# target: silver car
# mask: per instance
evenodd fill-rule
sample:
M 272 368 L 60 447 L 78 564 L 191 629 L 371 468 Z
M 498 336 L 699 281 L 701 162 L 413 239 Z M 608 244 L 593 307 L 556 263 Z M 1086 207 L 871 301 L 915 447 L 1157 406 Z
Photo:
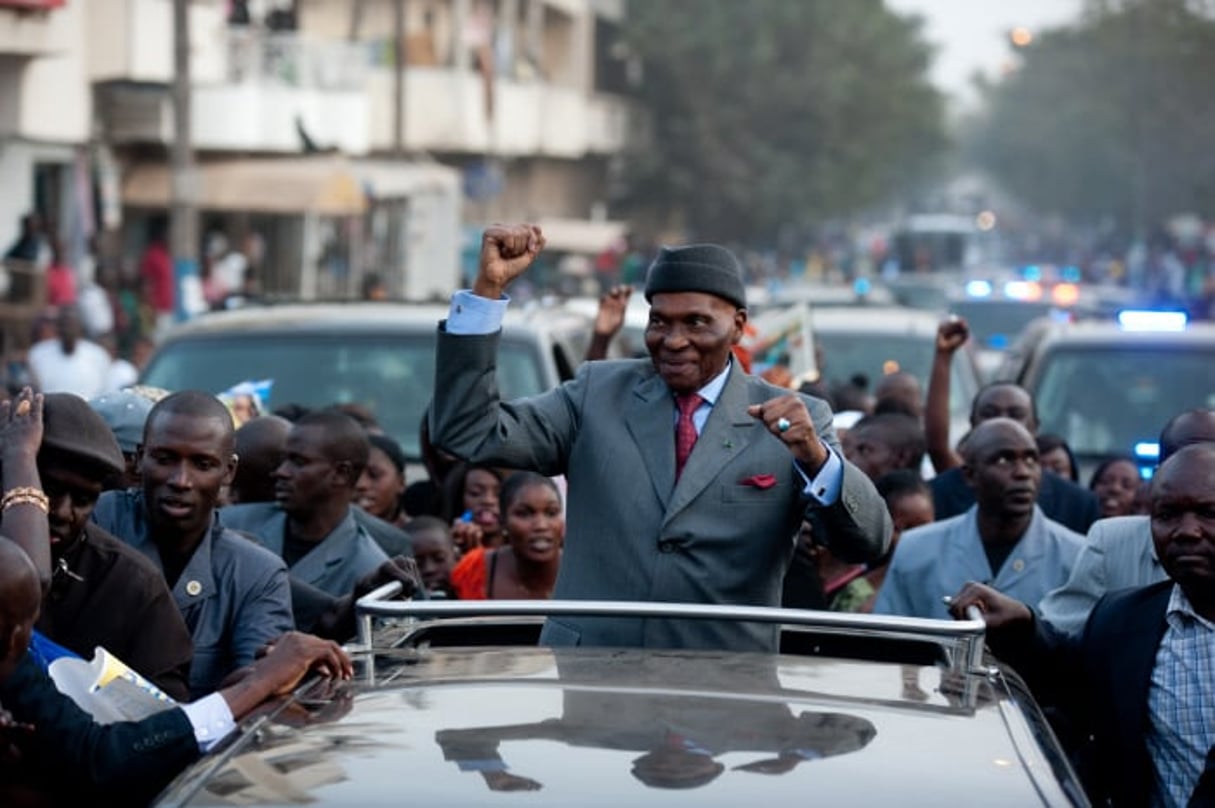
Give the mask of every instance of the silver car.
M 810 798 L 823 803 L 941 805 L 960 802 L 1011 806 L 1084 804 L 1083 793 L 1041 714 L 1018 678 L 983 654 L 983 621 L 951 622 L 745 607 L 547 601 L 381 602 L 383 591 L 365 598 L 360 610 L 394 617 L 399 624 L 362 632 L 365 641 L 353 647 L 357 676 L 346 684 L 312 681 L 283 702 L 244 722 L 236 738 L 183 773 L 161 796 L 158 805 L 536 805 L 772 805 Z M 784 623 L 782 654 L 599 648 L 544 649 L 535 645 L 543 615 L 569 613 L 754 620 Z

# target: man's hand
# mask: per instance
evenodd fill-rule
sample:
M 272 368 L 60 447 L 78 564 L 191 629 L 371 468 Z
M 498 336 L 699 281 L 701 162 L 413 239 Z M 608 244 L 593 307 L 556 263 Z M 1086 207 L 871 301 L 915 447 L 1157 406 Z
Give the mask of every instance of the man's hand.
M 42 441 L 43 433 L 43 396 L 39 394 L 35 395 L 30 388 L 26 386 L 12 400 L 0 403 L 0 446 L 6 456 L 15 457 L 35 458 Z
M 483 233 L 478 273 L 472 290 L 475 295 L 495 300 L 500 299 L 509 283 L 524 272 L 544 248 L 545 240 L 540 228 L 534 225 L 491 225 Z
M 970 333 L 968 325 L 965 319 L 954 315 L 942 321 L 938 327 L 935 346 L 937 353 L 951 356 L 969 339 Z
M 989 630 L 1017 624 L 1027 625 L 1032 622 L 1033 614 L 1029 607 L 1020 601 L 1003 594 L 989 586 L 972 581 L 965 584 L 959 592 L 950 598 L 948 608 L 953 618 L 961 620 L 967 619 L 966 612 L 970 606 L 978 607 Z
M 482 545 L 483 531 L 476 523 L 458 519 L 453 522 L 450 531 L 451 538 L 453 543 L 462 555 Z
M 804 471 L 812 478 L 816 475 L 828 458 L 828 451 L 819 437 L 810 414 L 800 396 L 791 394 L 771 399 L 761 404 L 748 406 L 747 413 L 761 422 L 770 432 L 785 443 Z
M 613 287 L 605 294 L 600 297 L 594 327 L 594 335 L 604 337 L 609 339 L 615 336 L 623 326 L 628 303 L 633 290 L 631 286 L 625 285 L 619 285 Z
M 385 584 L 398 581 L 404 585 L 400 597 L 408 598 L 425 589 L 415 560 L 411 557 L 399 555 L 384 562 L 373 571 L 359 579 L 355 584 L 353 591 L 353 599 L 357 600 Z
M 239 720 L 268 698 L 287 694 L 294 690 L 310 671 L 338 679 L 349 679 L 353 673 L 352 662 L 343 649 L 334 642 L 299 632 L 288 632 L 269 645 L 266 654 L 252 664 L 247 674 L 237 682 L 221 691 L 235 719 Z

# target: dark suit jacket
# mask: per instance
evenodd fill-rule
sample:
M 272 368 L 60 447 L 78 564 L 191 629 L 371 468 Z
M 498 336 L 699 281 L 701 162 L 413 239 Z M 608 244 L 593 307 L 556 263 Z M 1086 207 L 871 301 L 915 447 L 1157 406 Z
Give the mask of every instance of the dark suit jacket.
M 28 654 L 0 687 L 0 704 L 12 713 L 16 721 L 35 726 L 30 746 L 25 751 L 22 779 L 33 779 L 61 794 L 71 792 L 86 797 L 82 805 L 114 804 L 137 805 L 147 802 L 187 765 L 199 757 L 199 749 L 192 726 L 181 709 L 168 710 L 141 721 L 99 725 L 58 689 Z
M 675 475 L 675 400 L 649 359 L 589 362 L 580 367 L 575 379 L 536 397 L 500 402 L 494 372 L 499 335 L 455 336 L 440 330 L 430 431 L 434 445 L 470 461 L 535 471 L 550 476 L 564 473 L 569 480 L 567 534 L 554 597 L 569 598 L 780 606 L 782 580 L 792 554 L 794 536 L 808 507 L 818 512 L 837 557 L 859 562 L 878 558 L 889 545 L 890 517 L 872 484 L 860 470 L 843 460 L 841 495 L 831 506 L 819 507 L 802 494 L 805 485 L 786 446 L 746 412 L 748 407 L 790 392 L 733 368 L 678 481 Z M 755 650 L 775 650 L 777 627 L 706 621 L 550 618 L 541 637 L 544 644 Z M 802 397 L 821 438 L 840 452 L 828 406 L 818 399 Z M 769 485 L 747 484 L 760 475 L 772 478 Z
M 1148 726 L 1148 692 L 1157 652 L 1167 627 L 1165 616 L 1174 581 L 1168 580 L 1145 587 L 1122 590 L 1105 595 L 1095 607 L 1079 640 L 1054 631 L 1047 623 L 1038 620 L 1031 644 L 992 644 L 994 651 L 1019 669 L 1043 705 L 1054 705 L 1093 740 L 1091 772 L 1080 768 L 1095 805 L 1107 798 L 1115 805 L 1148 806 L 1156 779 L 1146 745 Z
M 1043 471 L 1037 503 L 1046 516 L 1080 534 L 1086 534 L 1093 522 L 1100 518 L 1099 502 L 1092 492 L 1052 472 Z M 938 521 L 966 512 L 975 502 L 973 490 L 965 481 L 960 468 L 952 468 L 933 478 L 930 483 L 933 495 L 935 517 Z

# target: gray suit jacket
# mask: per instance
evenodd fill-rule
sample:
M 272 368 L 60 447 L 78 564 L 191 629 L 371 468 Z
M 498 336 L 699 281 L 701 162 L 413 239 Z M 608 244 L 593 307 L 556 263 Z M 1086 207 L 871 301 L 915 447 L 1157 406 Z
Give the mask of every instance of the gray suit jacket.
M 788 393 L 734 367 L 677 484 L 675 478 L 673 397 L 648 359 L 584 363 L 575 379 L 536 397 L 501 403 L 494 375 L 498 335 L 454 336 L 440 329 L 430 430 L 434 444 L 464 459 L 568 477 L 569 493 L 566 542 L 554 598 L 654 601 L 779 606 L 782 582 L 802 515 L 811 504 L 787 447 L 746 412 L 747 406 Z M 698 621 L 550 618 L 541 637 L 544 644 L 710 648 L 772 651 L 778 639 L 777 627 Z M 839 501 L 819 511 L 836 554 L 857 561 L 880 557 L 889 543 L 890 518 L 868 477 L 845 461 Z M 826 403 L 803 396 L 821 437 L 841 455 Z M 777 482 L 769 488 L 743 482 L 759 475 L 771 475 Z
M 1039 617 L 1060 632 L 1078 638 L 1082 633 L 1093 607 L 1105 593 L 1120 589 L 1144 586 L 1165 580 L 1167 576 L 1154 551 L 1149 517 L 1138 515 L 1101 519 L 1093 524 L 1066 583 L 1043 598 L 1037 606 Z
M 356 523 L 352 507 L 343 520 L 331 533 L 287 570 L 291 576 L 335 596 L 342 596 L 351 592 L 356 581 L 379 566 L 387 557 L 370 535 Z M 276 503 L 252 503 L 243 505 L 233 505 L 221 509 L 219 518 L 225 527 L 247 533 L 255 537 L 261 545 L 282 558 L 286 523 L 286 513 Z

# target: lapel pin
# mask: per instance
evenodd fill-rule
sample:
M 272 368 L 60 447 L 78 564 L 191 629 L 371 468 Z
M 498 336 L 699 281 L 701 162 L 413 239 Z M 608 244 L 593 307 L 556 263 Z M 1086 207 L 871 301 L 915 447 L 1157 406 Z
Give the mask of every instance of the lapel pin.
M 723 448 L 728 449 L 733 449 L 733 442 L 727 439 L 723 443 Z
M 1025 566 L 1025 562 L 1021 559 L 1016 559 L 1013 563 L 1012 567 L 1015 572 L 1022 572 Z
M 198 596 L 202 590 L 202 586 L 200 582 L 196 580 L 191 580 L 187 582 L 185 589 L 188 595 L 193 596 Z

